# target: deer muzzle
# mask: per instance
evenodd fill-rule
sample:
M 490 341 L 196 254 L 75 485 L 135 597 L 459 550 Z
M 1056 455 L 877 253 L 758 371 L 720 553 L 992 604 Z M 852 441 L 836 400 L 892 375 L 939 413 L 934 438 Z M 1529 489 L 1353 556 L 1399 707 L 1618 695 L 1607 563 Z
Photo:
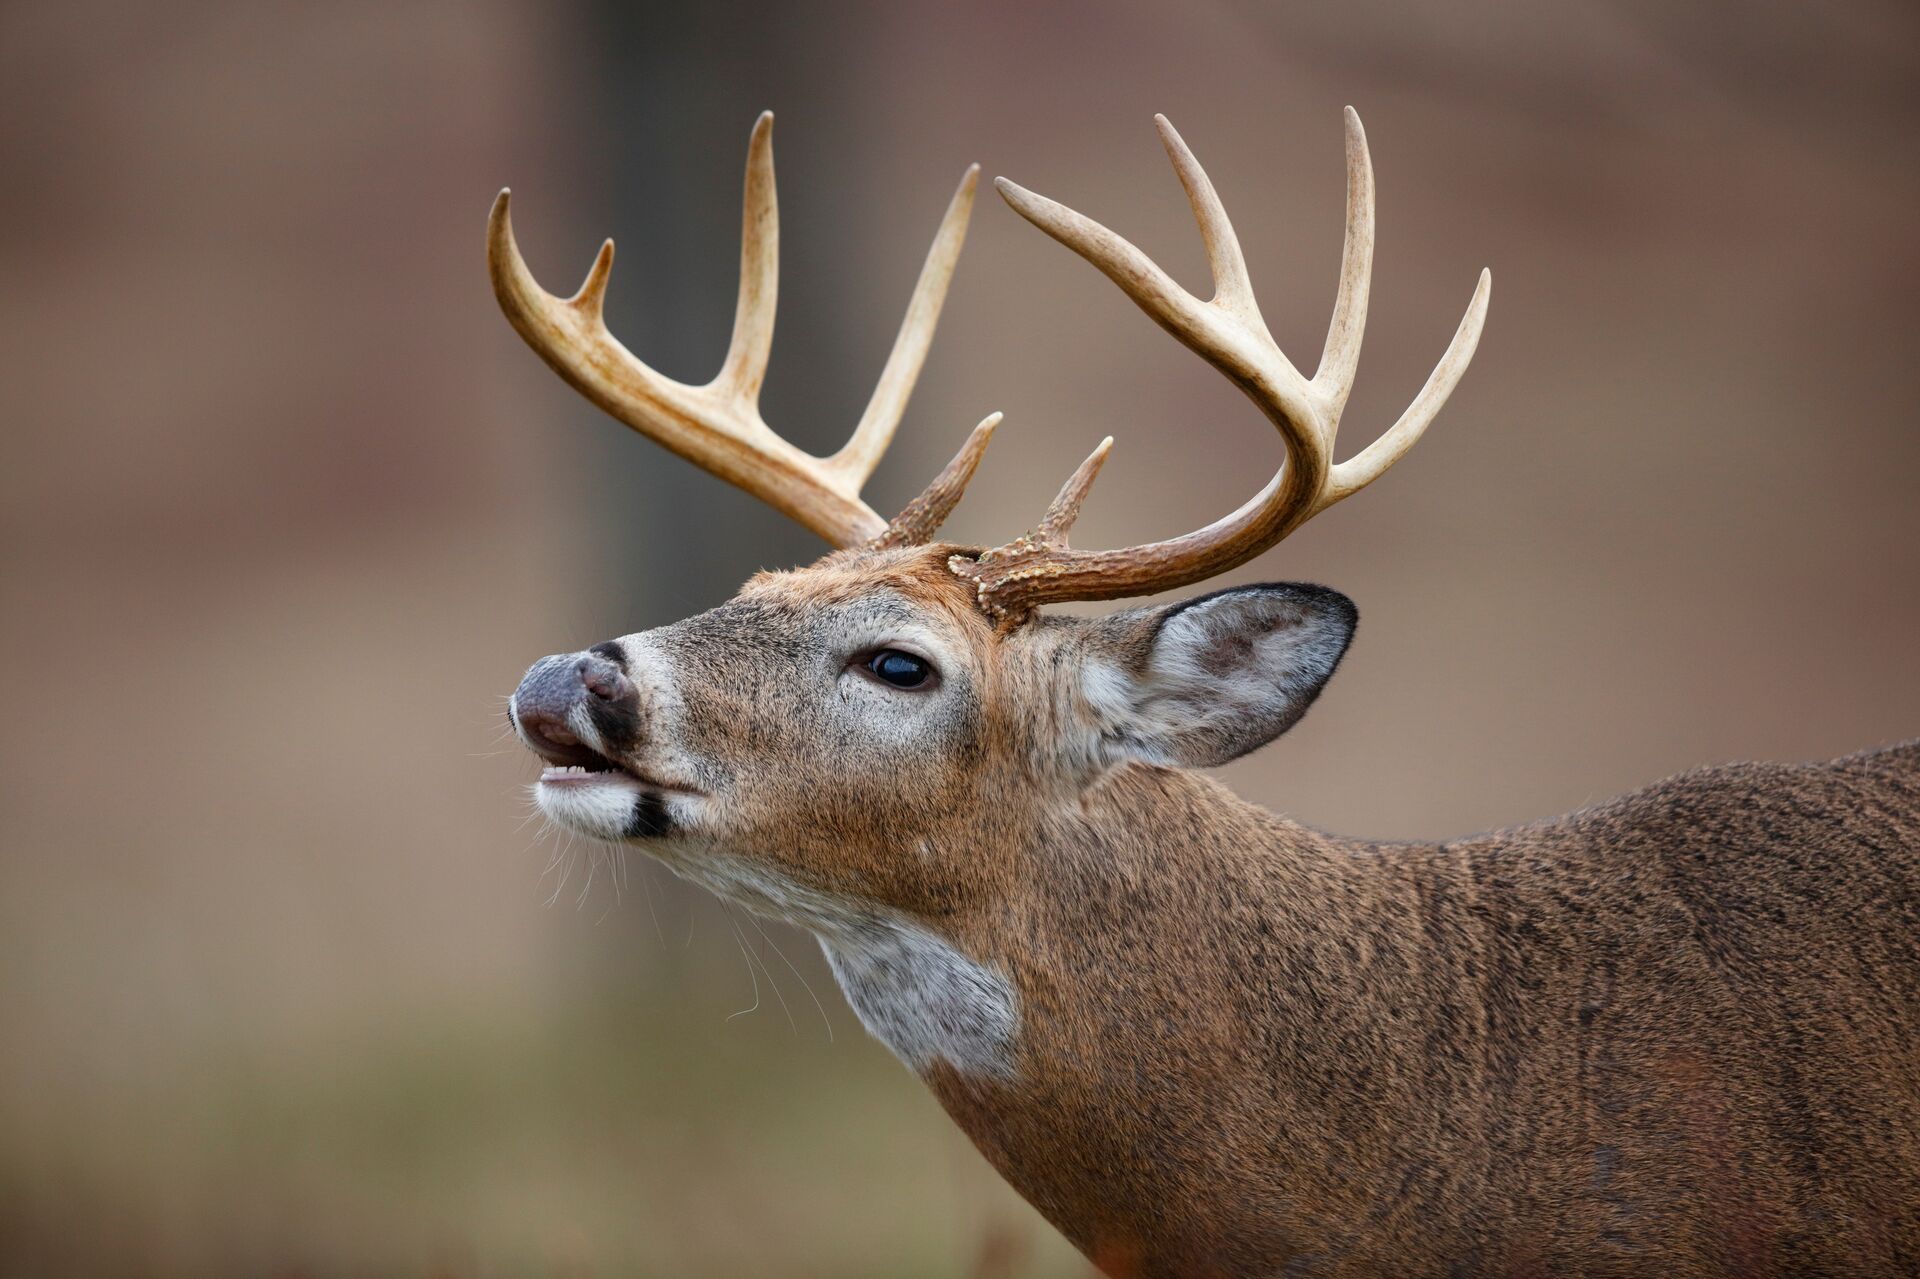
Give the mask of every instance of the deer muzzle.
M 553 765 L 600 770 L 615 767 L 610 757 L 632 745 L 640 727 L 639 701 L 634 685 L 619 664 L 604 652 L 588 652 L 548 656 L 530 668 L 510 701 L 509 714 L 523 744 Z

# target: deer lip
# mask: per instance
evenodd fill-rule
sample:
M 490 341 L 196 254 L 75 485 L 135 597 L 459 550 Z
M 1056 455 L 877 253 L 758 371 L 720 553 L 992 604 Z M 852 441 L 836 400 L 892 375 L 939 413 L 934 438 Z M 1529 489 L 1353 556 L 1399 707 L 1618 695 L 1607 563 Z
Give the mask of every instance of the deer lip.
M 593 758 L 569 764 L 549 764 L 542 772 L 539 780 L 542 785 L 559 786 L 574 786 L 593 785 L 605 781 L 635 783 L 649 790 L 696 795 L 701 793 L 690 786 L 663 782 L 617 763 L 583 746 L 577 750 Z

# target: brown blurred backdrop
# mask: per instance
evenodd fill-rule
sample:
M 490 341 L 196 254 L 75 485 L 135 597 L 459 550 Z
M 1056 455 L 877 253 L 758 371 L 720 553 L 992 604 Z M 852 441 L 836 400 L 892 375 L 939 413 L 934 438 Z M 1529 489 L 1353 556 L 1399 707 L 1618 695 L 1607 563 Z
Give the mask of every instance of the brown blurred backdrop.
M 494 310 L 480 251 L 488 201 L 511 182 L 522 245 L 543 280 L 569 286 L 607 232 L 622 244 L 609 310 L 616 333 L 670 375 L 706 377 L 727 342 L 745 135 L 757 110 L 776 107 L 786 269 L 767 416 L 801 445 L 826 451 L 858 416 L 951 185 L 973 159 L 1111 222 L 1197 288 L 1204 262 L 1149 116 L 1171 115 L 1223 190 L 1281 344 L 1310 361 L 1325 326 L 1340 245 L 1340 105 L 1364 112 L 1380 181 L 1381 232 L 1370 340 L 1346 430 L 1350 449 L 1397 414 L 1442 348 L 1483 264 L 1496 275 L 1491 320 L 1475 367 L 1427 440 L 1389 479 L 1237 576 L 1320 579 L 1356 597 L 1365 621 L 1331 693 L 1286 741 L 1229 770 L 1243 794 L 1353 835 L 1438 837 L 1558 812 L 1704 761 L 1820 757 L 1920 733 L 1919 15 L 1895 0 L 1468 5 L 1161 4 L 138 4 L 30 1 L 0 8 L 0 337 L 7 407 L 0 467 L 0 1271 L 10 1275 L 1083 1274 L 1082 1266 L 990 1173 L 911 1078 L 859 1030 L 805 937 L 735 916 L 641 864 L 611 885 L 526 825 L 531 763 L 500 736 L 503 697 L 533 657 L 660 623 L 723 599 L 751 569 L 811 558 L 807 535 L 596 415 L 539 365 Z M 1254 412 L 1095 275 L 985 194 L 922 388 L 870 495 L 883 511 L 908 497 L 985 411 L 1009 415 L 955 531 L 998 540 L 1025 526 L 1093 440 L 1120 437 L 1076 540 L 1099 546 L 1192 528 L 1240 501 L 1278 453 Z

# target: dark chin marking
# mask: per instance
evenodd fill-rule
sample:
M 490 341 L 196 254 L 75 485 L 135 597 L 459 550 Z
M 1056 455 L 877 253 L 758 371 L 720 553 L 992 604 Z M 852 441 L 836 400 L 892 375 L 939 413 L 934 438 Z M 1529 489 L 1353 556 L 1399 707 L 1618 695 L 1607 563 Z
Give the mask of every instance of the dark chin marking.
M 673 821 L 666 809 L 663 796 L 651 791 L 644 791 L 635 799 L 625 834 L 626 838 L 657 838 L 669 834 L 673 827 Z

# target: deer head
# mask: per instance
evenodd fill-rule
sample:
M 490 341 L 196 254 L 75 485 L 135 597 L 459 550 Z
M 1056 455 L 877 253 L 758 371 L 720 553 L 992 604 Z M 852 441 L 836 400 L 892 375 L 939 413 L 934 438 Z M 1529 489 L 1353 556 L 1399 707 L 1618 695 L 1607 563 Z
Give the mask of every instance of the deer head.
M 837 965 L 856 963 L 857 939 L 900 929 L 942 938 L 937 922 L 967 912 L 1006 910 L 1026 885 L 1044 881 L 1045 832 L 1114 769 L 1131 764 L 1189 769 L 1217 765 L 1264 744 L 1299 720 L 1333 671 L 1352 636 L 1356 612 L 1344 596 L 1316 585 L 1258 585 L 1089 620 L 1041 614 L 1044 603 L 1138 596 L 1199 582 L 1255 558 L 1303 522 L 1373 481 L 1418 440 L 1466 368 L 1481 332 L 1490 286 L 1486 273 L 1438 367 L 1400 420 L 1349 461 L 1333 463 L 1334 434 L 1353 381 L 1366 314 L 1374 222 L 1372 169 L 1358 116 L 1347 111 L 1348 216 L 1338 298 L 1318 372 L 1303 377 L 1274 343 L 1258 310 L 1239 245 L 1211 183 L 1169 122 L 1157 121 L 1208 248 L 1216 296 L 1205 302 L 1182 289 L 1140 251 L 1098 223 L 1002 179 L 999 192 L 1023 216 L 1097 266 L 1158 323 L 1237 384 L 1279 431 L 1286 457 L 1269 484 L 1240 508 L 1198 532 L 1109 552 L 1073 549 L 1067 536 L 1112 440 L 1094 450 L 1031 532 L 992 550 L 937 542 L 938 528 L 959 499 L 1000 419 L 988 416 L 926 491 L 889 523 L 860 501 L 859 490 L 891 438 L 926 352 L 967 224 L 977 170 L 969 170 L 943 220 L 878 388 L 846 447 L 825 460 L 805 455 L 772 433 L 756 407 L 773 331 L 778 246 L 769 114 L 758 121 L 749 147 L 739 304 L 730 350 L 712 383 L 692 388 L 651 371 L 609 334 L 600 313 L 613 255 L 608 241 L 576 295 L 557 299 L 534 283 L 514 243 L 504 191 L 490 219 L 490 264 L 497 296 L 516 329 L 559 374 L 622 422 L 789 514 L 837 548 L 807 568 L 755 576 L 730 603 L 676 624 L 540 661 L 520 684 L 510 711 L 522 741 L 551 764 L 535 788 L 540 809 L 565 826 L 597 838 L 630 841 L 719 893 L 819 931 Z M 993 973 L 949 962 L 942 971 L 965 988 L 933 1022 L 972 1021 L 966 1035 L 881 1027 L 886 1009 L 855 1005 L 909 1063 L 1004 1068 L 1013 1012 Z

